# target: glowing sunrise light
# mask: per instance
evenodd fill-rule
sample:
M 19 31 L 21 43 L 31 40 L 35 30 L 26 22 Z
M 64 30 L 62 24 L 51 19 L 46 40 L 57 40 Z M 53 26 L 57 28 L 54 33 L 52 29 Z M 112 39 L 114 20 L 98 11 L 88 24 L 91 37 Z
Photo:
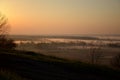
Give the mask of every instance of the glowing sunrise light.
M 118 0 L 0 0 L 0 12 L 1 12 L 7 16 L 12 27 L 11 33 L 14 34 L 57 34 L 120 34 L 120 8 L 120 1 Z M 26 33 L 26 29 L 30 29 L 27 31 Z

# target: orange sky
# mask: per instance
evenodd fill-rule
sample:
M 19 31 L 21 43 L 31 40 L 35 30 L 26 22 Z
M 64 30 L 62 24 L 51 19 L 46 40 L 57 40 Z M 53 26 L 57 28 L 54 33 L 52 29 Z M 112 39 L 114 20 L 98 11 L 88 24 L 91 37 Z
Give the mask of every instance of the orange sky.
M 118 0 L 0 0 L 0 11 L 8 17 L 9 21 L 10 24 L 12 25 L 11 30 L 11 34 L 26 34 L 33 35 L 50 34 L 54 35 L 58 34 L 62 35 L 63 34 L 120 34 L 120 1 Z

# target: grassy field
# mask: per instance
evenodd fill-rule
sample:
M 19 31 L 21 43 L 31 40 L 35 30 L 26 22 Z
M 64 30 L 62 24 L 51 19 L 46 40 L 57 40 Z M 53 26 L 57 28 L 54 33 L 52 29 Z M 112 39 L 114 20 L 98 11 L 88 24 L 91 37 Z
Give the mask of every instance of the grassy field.
M 93 65 L 85 63 L 74 61 L 64 59 L 51 56 L 46 56 L 44 55 L 39 53 L 39 54 L 32 52 L 25 51 L 9 50 L 0 50 L 0 80 L 120 80 L 120 70 L 117 70 L 103 66 Z

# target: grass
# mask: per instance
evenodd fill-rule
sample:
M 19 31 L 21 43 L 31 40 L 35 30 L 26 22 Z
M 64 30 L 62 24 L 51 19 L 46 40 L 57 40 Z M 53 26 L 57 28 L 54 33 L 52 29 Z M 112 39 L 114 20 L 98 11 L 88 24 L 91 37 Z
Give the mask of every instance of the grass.
M 120 70 L 116 70 L 105 66 L 93 65 L 91 64 L 74 61 L 72 61 L 64 59 L 51 56 L 46 56 L 42 54 L 38 54 L 33 52 L 27 51 L 8 50 L 3 50 L 3 48 L 0 53 L 0 80 L 51 80 L 49 79 L 54 80 L 89 80 L 120 80 Z
M 0 80 L 28 80 L 24 78 L 22 78 L 15 73 L 11 71 L 3 69 L 1 69 L 0 72 Z

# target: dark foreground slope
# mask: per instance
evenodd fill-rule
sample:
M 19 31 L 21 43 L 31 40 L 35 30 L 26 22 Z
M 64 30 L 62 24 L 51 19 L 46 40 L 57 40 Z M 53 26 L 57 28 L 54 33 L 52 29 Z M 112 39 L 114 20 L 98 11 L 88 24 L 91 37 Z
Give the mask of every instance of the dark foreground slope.
M 0 55 L 0 68 L 2 71 L 0 73 L 0 80 L 24 80 L 22 79 L 29 80 L 120 80 L 120 71 L 117 71 L 109 68 L 97 66 L 86 64 L 83 63 L 70 61 L 62 59 L 49 56 L 45 56 L 40 54 L 38 54 L 31 52 L 17 51 L 5 50 L 1 50 Z

